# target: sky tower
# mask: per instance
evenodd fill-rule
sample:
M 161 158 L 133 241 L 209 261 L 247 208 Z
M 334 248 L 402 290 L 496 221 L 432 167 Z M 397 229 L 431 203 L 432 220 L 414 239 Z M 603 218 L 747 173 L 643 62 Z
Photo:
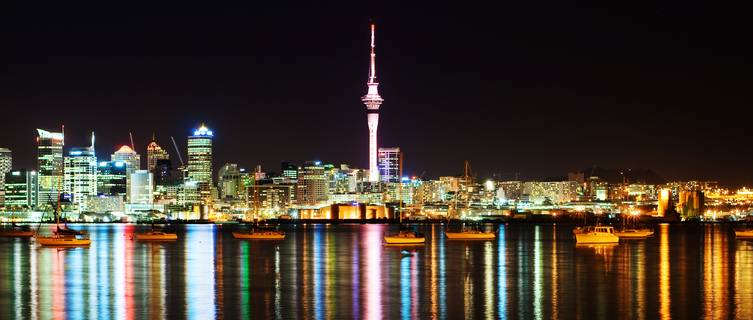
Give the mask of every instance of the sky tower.
M 369 182 L 375 182 L 379 181 L 379 173 L 377 165 L 377 133 L 379 117 L 378 110 L 383 101 L 378 92 L 378 84 L 376 81 L 375 54 L 375 46 L 374 41 L 375 29 L 375 25 L 371 24 L 370 62 L 369 75 L 367 85 L 368 89 L 367 94 L 360 99 L 366 105 L 369 134 Z

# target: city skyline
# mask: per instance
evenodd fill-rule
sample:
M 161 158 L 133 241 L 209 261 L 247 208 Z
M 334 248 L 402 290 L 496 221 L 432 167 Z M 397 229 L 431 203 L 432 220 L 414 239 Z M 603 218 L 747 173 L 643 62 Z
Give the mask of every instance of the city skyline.
M 675 12 L 659 4 L 628 8 L 616 6 L 586 9 L 553 3 L 559 14 L 546 13 L 529 22 L 517 18 L 515 12 L 529 13 L 538 9 L 517 3 L 494 19 L 440 5 L 433 8 L 344 6 L 359 13 L 351 16 L 313 15 L 307 6 L 275 15 L 273 5 L 260 8 L 268 17 L 242 7 L 224 11 L 186 7 L 165 18 L 156 13 L 127 12 L 103 16 L 109 21 L 66 7 L 37 13 L 27 23 L 43 26 L 9 34 L 8 68 L 0 72 L 0 104 L 14 119 L 0 135 L 1 146 L 13 150 L 15 167 L 34 168 L 33 130 L 40 127 L 55 130 L 65 123 L 68 145 L 86 145 L 89 132 L 96 130 L 100 147 L 130 145 L 128 133 L 132 131 L 140 155 L 154 132 L 161 146 L 173 154 L 169 137 L 174 135 L 181 150 L 186 148 L 182 137 L 201 121 L 218 131 L 215 162 L 277 168 L 282 160 L 340 162 L 365 168 L 369 157 L 362 144 L 369 137 L 361 102 L 370 16 L 379 26 L 381 95 L 389 98 L 389 107 L 380 111 L 379 146 L 399 146 L 406 154 L 405 174 L 436 176 L 461 174 L 463 161 L 470 160 L 478 176 L 500 175 L 531 177 L 557 176 L 591 167 L 653 169 L 669 180 L 717 180 L 727 185 L 751 185 L 753 152 L 746 147 L 751 135 L 744 117 L 732 116 L 751 100 L 744 88 L 750 85 L 750 67 L 737 61 L 751 52 L 749 46 L 722 40 L 741 29 L 712 26 L 700 33 L 688 18 L 702 16 L 718 22 L 718 12 L 691 7 Z M 189 23 L 195 15 L 211 21 L 200 34 Z M 18 6 L 18 14 L 6 22 L 21 28 L 18 17 L 30 18 L 28 9 Z M 234 136 L 256 137 L 252 148 Z M 71 41 L 66 46 L 55 46 L 59 37 Z M 70 11 L 69 19 L 60 19 L 57 13 Z M 651 27 L 665 32 L 649 33 L 643 29 Z M 170 45 L 160 43 L 163 38 L 175 39 Z M 461 55 L 463 51 L 475 52 L 472 58 Z M 197 42 L 187 38 L 188 33 L 199 37 Z M 690 45 L 689 34 L 700 42 Z M 706 34 L 725 34 L 717 39 Z

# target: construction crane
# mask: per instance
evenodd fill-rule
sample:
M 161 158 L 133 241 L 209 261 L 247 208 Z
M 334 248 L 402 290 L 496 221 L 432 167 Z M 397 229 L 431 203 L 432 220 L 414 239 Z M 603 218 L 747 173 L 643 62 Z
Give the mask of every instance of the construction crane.
M 131 144 L 131 147 L 134 152 L 136 151 L 136 150 L 132 134 L 130 133 L 132 132 L 129 132 L 129 136 Z
M 174 136 L 169 137 L 171 138 L 173 144 L 176 151 L 176 153 L 178 157 L 182 167 L 183 165 L 184 167 L 184 162 L 183 162 L 181 154 L 173 137 Z

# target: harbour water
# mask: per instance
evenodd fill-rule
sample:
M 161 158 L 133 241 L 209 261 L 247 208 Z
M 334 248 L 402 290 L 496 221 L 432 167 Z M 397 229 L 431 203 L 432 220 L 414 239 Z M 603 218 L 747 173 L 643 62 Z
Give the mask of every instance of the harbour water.
M 0 239 L 0 319 L 234 319 L 239 318 L 288 319 L 331 319 L 336 318 L 401 319 L 672 319 L 753 319 L 753 242 L 736 239 L 727 225 L 657 225 L 654 238 L 626 241 L 614 246 L 576 246 L 570 225 L 500 224 L 495 241 L 466 242 L 445 240 L 442 225 L 417 226 L 428 237 L 425 245 L 412 247 L 390 247 L 383 245 L 382 235 L 398 230 L 396 226 L 373 224 L 284 226 L 288 238 L 281 242 L 238 241 L 227 230 L 214 225 L 187 225 L 178 227 L 179 241 L 162 243 L 145 243 L 132 240 L 129 235 L 143 226 L 116 224 L 75 226 L 88 231 L 93 241 L 89 248 L 60 249 L 39 247 L 30 239 Z M 411 255 L 400 254 L 405 248 Z

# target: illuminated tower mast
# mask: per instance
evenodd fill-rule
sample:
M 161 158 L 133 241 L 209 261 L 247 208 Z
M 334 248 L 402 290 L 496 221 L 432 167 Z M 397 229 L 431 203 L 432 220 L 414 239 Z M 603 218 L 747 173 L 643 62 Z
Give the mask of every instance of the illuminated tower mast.
M 375 25 L 371 23 L 370 65 L 368 82 L 367 83 L 368 90 L 366 95 L 362 97 L 361 101 L 365 104 L 366 107 L 369 132 L 369 182 L 377 182 L 379 179 L 379 173 L 377 165 L 377 132 L 379 116 L 378 112 L 379 108 L 383 101 L 378 92 L 378 84 L 376 81 L 376 76 L 374 43 Z

